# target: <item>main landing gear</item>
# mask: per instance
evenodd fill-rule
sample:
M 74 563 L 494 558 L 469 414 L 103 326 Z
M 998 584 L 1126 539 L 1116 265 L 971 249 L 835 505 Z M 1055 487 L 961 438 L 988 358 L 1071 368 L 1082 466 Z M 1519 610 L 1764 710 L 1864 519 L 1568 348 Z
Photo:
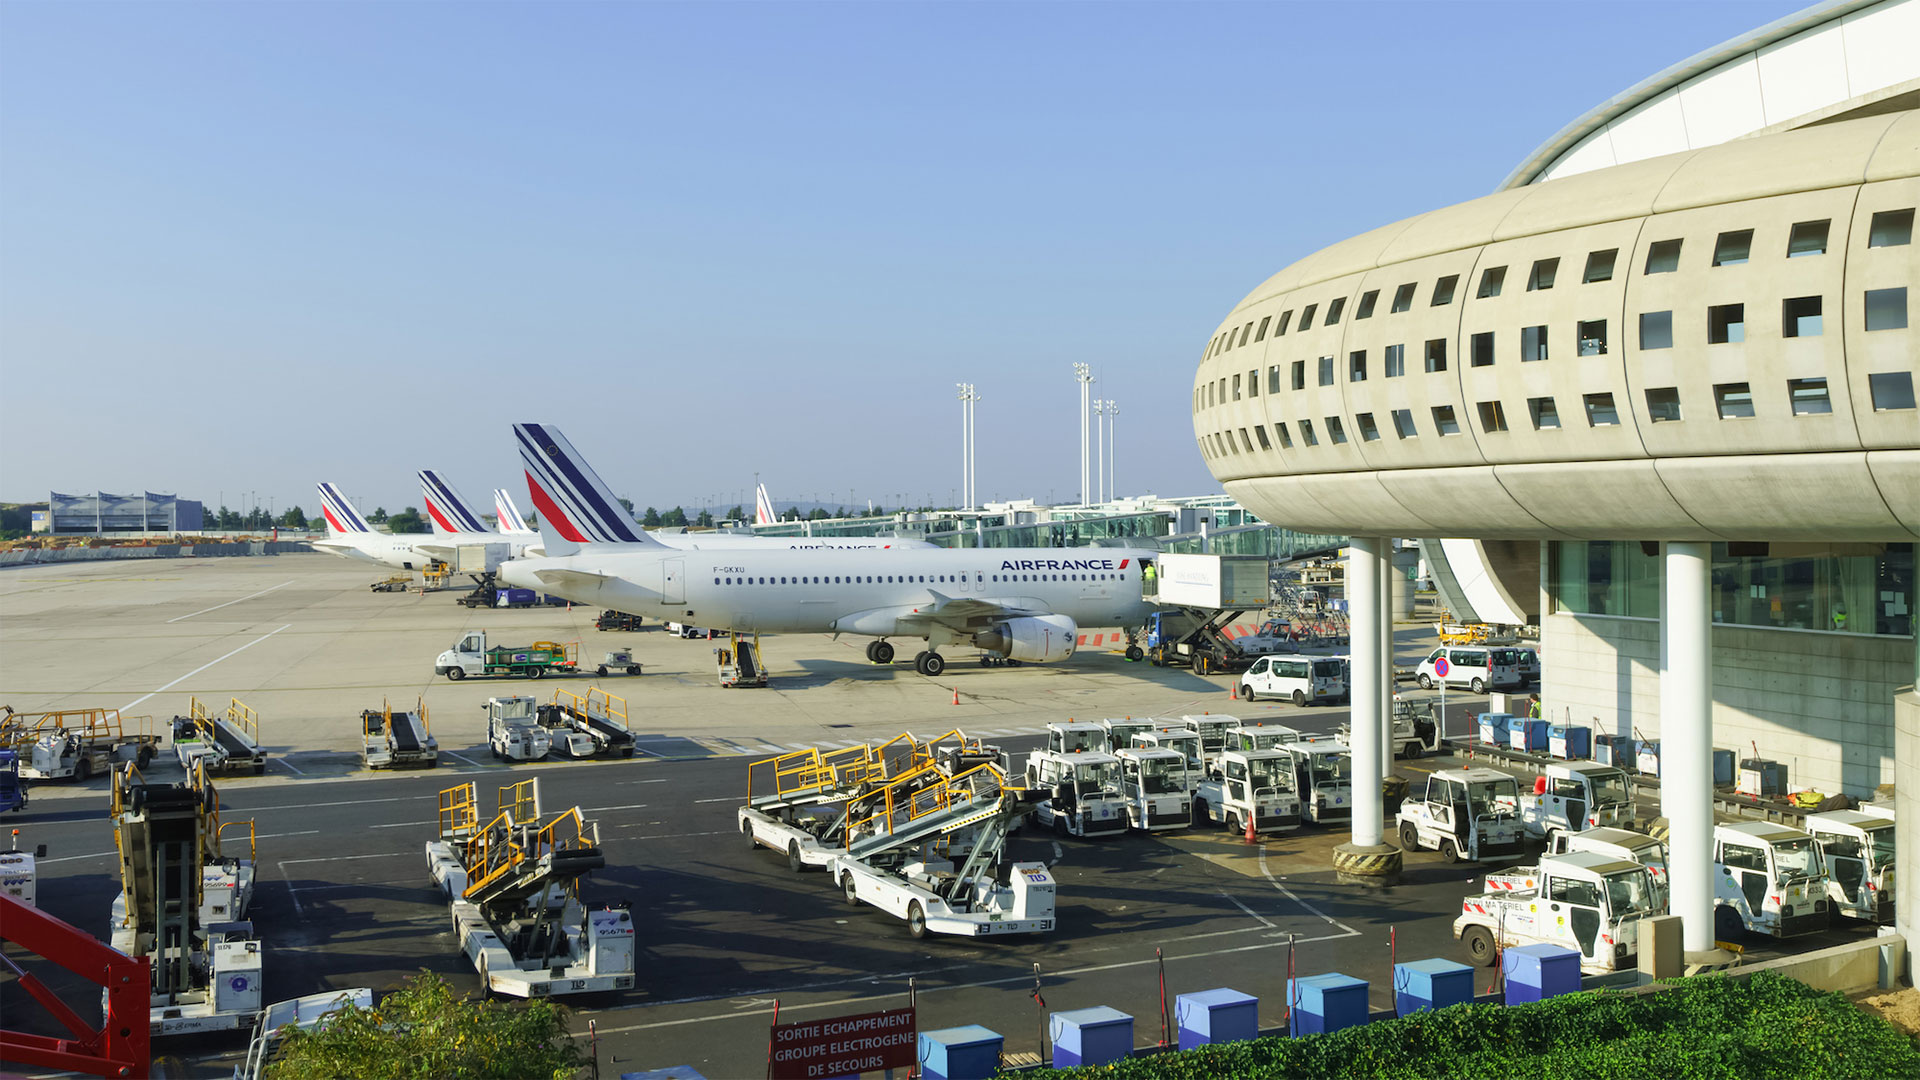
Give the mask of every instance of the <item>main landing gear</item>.
M 868 659 L 875 664 L 889 664 L 893 662 L 895 650 L 889 642 L 882 640 L 876 640 L 868 643 L 866 647 L 866 654 Z
M 927 650 L 917 654 L 915 658 L 915 668 L 920 674 L 932 677 L 937 677 L 943 673 L 945 666 L 945 660 L 937 651 Z

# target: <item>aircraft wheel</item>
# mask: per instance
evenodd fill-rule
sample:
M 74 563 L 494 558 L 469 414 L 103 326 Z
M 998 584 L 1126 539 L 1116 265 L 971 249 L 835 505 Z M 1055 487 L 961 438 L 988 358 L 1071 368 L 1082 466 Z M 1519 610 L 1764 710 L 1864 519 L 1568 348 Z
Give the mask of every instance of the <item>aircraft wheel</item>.
M 915 939 L 922 939 L 927 933 L 926 917 L 921 901 L 915 900 L 910 905 L 907 916 L 908 930 L 911 937 Z
M 457 667 L 449 669 L 447 673 L 448 678 L 452 681 L 459 681 L 465 677 L 464 669 Z
M 1470 958 L 1476 966 L 1489 966 L 1494 962 L 1496 951 L 1491 933 L 1486 927 L 1474 926 L 1466 929 L 1463 938 Z
M 873 657 L 876 663 L 883 664 L 890 664 L 894 661 L 895 649 L 889 642 L 882 640 L 874 643 Z
M 1419 850 L 1417 827 L 1411 822 L 1402 821 L 1399 828 L 1399 836 L 1400 846 L 1404 852 L 1414 852 Z
M 921 653 L 916 657 L 916 668 L 921 674 L 931 677 L 936 677 L 942 674 L 946 665 L 944 659 L 938 652 L 929 650 Z
M 877 662 L 876 653 L 877 646 L 881 643 L 877 640 L 870 640 L 865 647 L 865 654 L 869 662 Z
M 1143 649 L 1136 645 L 1129 645 L 1125 652 L 1125 658 L 1129 661 L 1136 662 L 1142 659 L 1144 655 Z

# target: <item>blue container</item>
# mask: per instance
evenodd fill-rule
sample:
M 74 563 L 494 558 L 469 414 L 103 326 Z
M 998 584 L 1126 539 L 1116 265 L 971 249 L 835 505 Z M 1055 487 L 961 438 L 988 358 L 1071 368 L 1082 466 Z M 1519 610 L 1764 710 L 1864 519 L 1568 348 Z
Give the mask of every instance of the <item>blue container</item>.
M 1716 749 L 1712 751 L 1713 761 L 1713 782 L 1717 785 L 1732 785 L 1735 781 L 1735 756 L 1734 751 L 1727 749 Z
M 1551 756 L 1565 760 L 1583 759 L 1591 756 L 1591 729 L 1576 725 L 1549 725 L 1549 752 Z
M 1471 1002 L 1474 996 L 1474 968 L 1462 963 L 1439 958 L 1396 964 L 1394 977 L 1396 1013 L 1403 1017 L 1421 1009 L 1440 1009 L 1456 1004 Z
M 1366 1023 L 1368 1019 L 1368 983 L 1363 980 L 1335 973 L 1294 979 L 1289 983 L 1289 999 L 1292 1003 L 1290 1034 L 1295 1035 L 1329 1032 Z
M 1580 953 L 1570 948 L 1545 944 L 1536 944 L 1506 949 L 1502 954 L 1505 979 L 1505 1003 L 1509 1005 L 1537 1001 L 1581 990 Z
M 1531 752 L 1545 752 L 1548 747 L 1548 723 L 1543 718 L 1515 718 L 1509 721 L 1509 732 L 1512 749 Z
M 1001 1035 L 979 1025 L 969 1025 L 959 1027 L 920 1032 L 918 1039 L 918 1056 L 922 1066 L 922 1076 L 929 1080 L 987 1080 L 998 1072 L 1003 1040 Z
M 1595 737 L 1593 757 L 1597 763 L 1612 766 L 1630 772 L 1638 771 L 1633 739 L 1627 736 L 1611 734 L 1600 734 Z
M 1052 1013 L 1050 1017 L 1050 1040 L 1052 1044 L 1052 1061 L 1055 1068 L 1085 1065 L 1103 1065 L 1123 1060 L 1131 1054 L 1133 1047 L 1133 1017 L 1112 1008 L 1102 1006 L 1079 1010 Z
M 1509 726 L 1514 719 L 1510 713 L 1482 713 L 1479 718 L 1480 728 L 1479 742 L 1502 746 L 1507 745 Z
M 1258 998 L 1227 988 L 1180 995 L 1176 1000 L 1175 1015 L 1178 1032 L 1178 1046 L 1182 1051 L 1200 1045 L 1254 1039 L 1258 1031 Z

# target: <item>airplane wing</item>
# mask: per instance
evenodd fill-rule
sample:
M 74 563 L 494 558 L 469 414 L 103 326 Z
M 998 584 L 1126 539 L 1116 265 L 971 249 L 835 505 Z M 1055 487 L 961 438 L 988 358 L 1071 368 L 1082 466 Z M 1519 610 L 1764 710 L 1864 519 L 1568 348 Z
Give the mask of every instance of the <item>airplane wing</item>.
M 558 569 L 541 569 L 532 571 L 534 577 L 549 586 L 557 588 L 590 589 L 618 579 L 612 575 L 594 573 L 576 570 Z
M 951 597 L 929 590 L 934 601 L 898 618 L 903 628 L 918 624 L 943 626 L 956 630 L 979 631 L 996 622 L 1012 618 L 1051 615 L 1053 611 L 988 599 Z

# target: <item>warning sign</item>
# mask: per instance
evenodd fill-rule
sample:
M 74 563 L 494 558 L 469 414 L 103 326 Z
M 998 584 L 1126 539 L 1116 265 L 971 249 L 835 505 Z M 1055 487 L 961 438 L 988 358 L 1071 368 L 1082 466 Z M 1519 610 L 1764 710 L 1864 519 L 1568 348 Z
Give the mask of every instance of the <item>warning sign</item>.
M 894 1068 L 909 1068 L 917 1062 L 916 1014 L 910 1008 L 806 1022 L 776 1025 L 772 1028 L 770 1080 L 820 1080 Z

